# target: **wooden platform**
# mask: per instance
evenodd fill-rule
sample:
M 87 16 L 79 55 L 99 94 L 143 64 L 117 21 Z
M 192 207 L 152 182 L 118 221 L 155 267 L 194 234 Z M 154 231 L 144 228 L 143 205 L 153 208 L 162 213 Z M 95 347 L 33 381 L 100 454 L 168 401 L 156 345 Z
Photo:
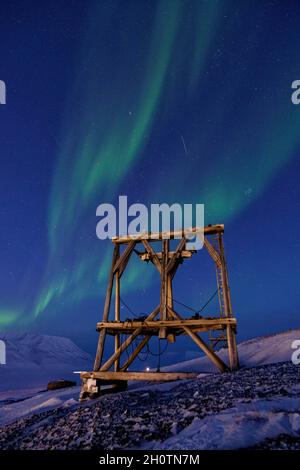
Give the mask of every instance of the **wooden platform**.
M 131 372 L 127 371 L 125 372 L 117 371 L 119 372 L 111 371 L 96 371 L 92 372 L 82 372 L 80 375 L 81 379 L 95 379 L 108 383 L 120 381 L 172 381 L 196 378 L 199 374 L 198 373 L 180 372 Z
M 138 328 L 143 328 L 143 334 L 158 335 L 161 328 L 166 327 L 169 333 L 172 333 L 176 335 L 187 334 L 183 327 L 188 327 L 193 333 L 215 330 L 222 330 L 229 325 L 236 327 L 237 323 L 236 318 L 230 317 L 232 318 L 208 318 L 194 319 L 172 320 L 167 320 L 163 321 L 159 320 L 147 321 L 135 321 L 137 320 L 121 322 L 98 322 L 96 326 L 98 332 L 105 328 L 107 334 L 113 335 L 122 334 L 131 334 Z

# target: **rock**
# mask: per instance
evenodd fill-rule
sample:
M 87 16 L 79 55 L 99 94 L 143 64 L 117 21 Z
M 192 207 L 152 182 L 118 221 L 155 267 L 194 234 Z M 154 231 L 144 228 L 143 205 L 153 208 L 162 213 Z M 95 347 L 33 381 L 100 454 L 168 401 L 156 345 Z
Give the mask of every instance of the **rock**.
M 64 388 L 72 387 L 77 385 L 76 382 L 68 380 L 61 379 L 59 380 L 52 381 L 48 383 L 47 388 L 48 391 L 53 390 Z

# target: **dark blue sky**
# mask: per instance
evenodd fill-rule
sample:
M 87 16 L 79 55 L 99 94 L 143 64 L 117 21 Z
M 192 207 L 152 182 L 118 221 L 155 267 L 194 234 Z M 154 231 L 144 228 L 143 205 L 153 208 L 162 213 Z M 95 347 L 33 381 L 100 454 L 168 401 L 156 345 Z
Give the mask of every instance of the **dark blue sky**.
M 200 1 L 186 0 L 70 1 L 14 1 L 1 5 L 0 24 L 0 77 L 7 85 L 7 104 L 0 107 L 1 162 L 0 185 L 1 204 L 0 329 L 23 330 L 69 336 L 93 353 L 96 338 L 95 323 L 102 316 L 103 297 L 111 251 L 110 244 L 96 239 L 96 206 L 103 202 L 115 202 L 119 194 L 127 194 L 130 202 L 205 203 L 207 223 L 226 223 L 225 240 L 234 312 L 238 319 L 239 340 L 299 326 L 298 288 L 300 256 L 298 243 L 300 191 L 300 108 L 291 103 L 291 82 L 300 78 L 299 39 L 300 4 L 296 1 Z M 180 273 L 175 297 L 196 308 L 201 307 L 214 290 L 213 267 L 204 253 L 200 253 Z M 140 270 L 134 264 L 122 296 L 135 312 L 148 311 L 158 299 L 157 285 L 148 266 Z M 176 351 L 184 350 L 180 340 Z M 189 343 L 184 348 L 192 350 L 194 345 Z

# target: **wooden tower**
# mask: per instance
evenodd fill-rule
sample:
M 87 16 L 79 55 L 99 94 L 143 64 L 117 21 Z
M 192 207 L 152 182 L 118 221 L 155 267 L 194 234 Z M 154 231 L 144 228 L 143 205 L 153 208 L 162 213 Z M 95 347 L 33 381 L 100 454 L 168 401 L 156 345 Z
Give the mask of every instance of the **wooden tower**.
M 232 314 L 230 294 L 223 242 L 224 225 L 212 225 L 201 229 L 193 228 L 186 230 L 184 235 L 180 232 L 148 234 L 131 237 L 117 237 L 112 240 L 114 245 L 112 264 L 108 282 L 102 321 L 96 324 L 99 337 L 93 372 L 81 372 L 82 387 L 81 398 L 94 397 L 105 391 L 110 388 L 118 390 L 126 387 L 128 380 L 167 381 L 194 377 L 198 374 L 183 372 L 178 373 L 164 372 L 132 372 L 127 369 L 150 340 L 152 336 L 157 336 L 161 339 L 173 343 L 177 335 L 188 335 L 208 357 L 221 372 L 238 369 L 238 356 L 236 344 L 236 320 Z M 173 300 L 172 282 L 179 265 L 186 259 L 190 258 L 197 250 L 186 250 L 186 238 L 189 232 L 201 234 L 204 246 L 213 260 L 216 269 L 220 311 L 216 317 L 203 317 L 195 314 L 192 318 L 184 318 L 174 309 Z M 141 260 L 152 262 L 160 277 L 160 301 L 157 307 L 144 318 L 122 321 L 120 317 L 120 282 L 130 258 L 135 252 Z M 114 352 L 104 363 L 103 359 L 106 334 L 114 335 L 115 341 Z M 228 348 L 228 365 L 223 362 L 212 347 L 220 341 L 225 342 Z M 197 334 L 203 332 L 218 334 L 209 345 Z M 114 321 L 109 318 L 110 308 L 113 289 L 115 289 L 115 310 Z M 122 354 L 133 344 L 140 340 L 123 362 L 121 362 Z M 178 244 L 174 251 L 169 250 L 171 239 L 177 239 Z M 127 335 L 126 341 L 121 342 L 121 335 Z M 136 250 L 141 246 L 143 251 Z

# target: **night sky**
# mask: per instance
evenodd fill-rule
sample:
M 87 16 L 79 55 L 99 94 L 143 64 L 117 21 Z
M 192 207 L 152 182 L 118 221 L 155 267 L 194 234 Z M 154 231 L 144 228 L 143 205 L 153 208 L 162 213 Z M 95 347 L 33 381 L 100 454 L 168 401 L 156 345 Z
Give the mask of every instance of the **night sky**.
M 299 1 L 105 0 L 96 2 L 79 0 L 11 1 L 0 6 L 0 79 L 6 82 L 8 104 L 0 106 L 1 165 L 0 170 L 0 281 L 0 329 L 6 331 L 29 331 L 67 336 L 93 354 L 96 342 L 95 323 L 101 319 L 107 275 L 112 253 L 111 242 L 98 240 L 96 236 L 96 207 L 103 202 L 115 203 L 120 195 L 128 195 L 129 203 L 205 203 L 205 224 L 225 223 L 225 242 L 234 314 L 238 320 L 239 341 L 250 337 L 299 327 L 300 232 L 300 107 L 291 103 L 291 83 L 300 78 L 300 5 Z M 182 266 L 175 284 L 174 297 L 196 309 L 200 308 L 215 290 L 213 264 L 204 250 Z M 155 267 L 136 261 L 129 265 L 122 287 L 122 297 L 134 313 L 146 313 L 159 303 L 158 279 Z M 181 339 L 171 351 L 181 352 L 195 349 L 187 338 L 185 345 Z M 211 315 L 217 312 L 215 299 L 205 313 Z M 124 307 L 121 312 L 124 319 L 132 314 Z M 182 315 L 191 315 L 183 307 Z

